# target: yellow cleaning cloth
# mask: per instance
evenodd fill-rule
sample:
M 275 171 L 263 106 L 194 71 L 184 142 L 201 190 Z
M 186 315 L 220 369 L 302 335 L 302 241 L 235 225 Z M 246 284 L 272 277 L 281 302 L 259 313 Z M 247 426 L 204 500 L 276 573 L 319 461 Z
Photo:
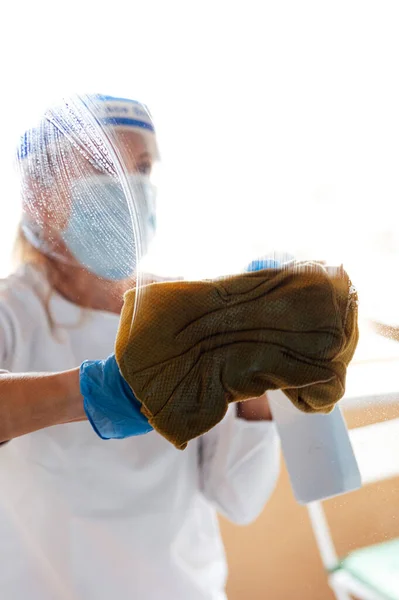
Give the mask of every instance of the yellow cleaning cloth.
M 287 268 L 263 270 L 211 281 L 155 283 L 126 293 L 116 343 L 115 354 L 121 373 L 142 405 L 142 411 L 155 429 L 178 448 L 184 449 L 188 441 L 208 431 L 223 418 L 230 402 L 243 401 L 273 389 L 281 389 L 300 410 L 308 412 L 329 412 L 344 393 L 347 366 L 353 356 L 358 341 L 357 296 L 346 273 L 342 270 L 332 278 L 320 265 L 297 263 Z

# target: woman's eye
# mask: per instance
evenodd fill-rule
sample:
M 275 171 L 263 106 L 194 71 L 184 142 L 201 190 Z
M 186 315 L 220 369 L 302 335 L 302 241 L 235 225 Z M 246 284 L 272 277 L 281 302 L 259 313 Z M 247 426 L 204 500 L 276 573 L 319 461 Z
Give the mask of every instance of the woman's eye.
M 147 174 L 146 175 L 151 173 L 152 165 L 151 163 L 143 163 L 139 165 L 138 166 L 138 171 L 143 174 Z

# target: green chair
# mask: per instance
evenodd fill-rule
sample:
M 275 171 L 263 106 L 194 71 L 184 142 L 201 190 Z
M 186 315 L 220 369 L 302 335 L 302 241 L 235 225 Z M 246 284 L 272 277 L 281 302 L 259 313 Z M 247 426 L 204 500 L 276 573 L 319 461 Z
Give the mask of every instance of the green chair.
M 399 600 L 399 539 L 395 539 L 379 544 L 359 549 L 340 559 L 337 556 L 321 501 L 307 505 L 313 530 L 324 566 L 328 574 L 328 580 L 337 600 L 350 600 L 353 596 L 360 600 Z M 350 430 L 350 437 L 362 477 L 363 485 L 399 476 L 399 418 L 368 426 Z

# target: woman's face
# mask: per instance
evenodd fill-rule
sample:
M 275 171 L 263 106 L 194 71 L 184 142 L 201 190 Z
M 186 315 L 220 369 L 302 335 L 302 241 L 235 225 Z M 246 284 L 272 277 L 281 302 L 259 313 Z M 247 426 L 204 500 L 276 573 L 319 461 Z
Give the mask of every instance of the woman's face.
M 65 232 L 73 226 L 76 232 L 81 229 L 76 223 L 76 206 L 78 202 L 82 205 L 88 204 L 87 212 L 92 209 L 89 205 L 99 206 L 103 212 L 107 203 L 106 187 L 110 182 L 118 185 L 119 180 L 131 181 L 131 176 L 138 176 L 150 177 L 153 166 L 153 158 L 146 138 L 138 132 L 127 129 L 113 129 L 110 136 L 112 151 L 106 162 L 113 172 L 113 176 L 107 176 L 104 167 L 102 175 L 98 168 L 101 158 L 95 166 L 74 148 L 70 148 L 67 153 L 60 152 L 59 165 L 53 178 L 52 184 L 47 191 L 48 197 L 45 203 L 46 207 L 41 213 L 42 234 L 45 242 L 43 246 L 43 253 L 52 254 L 51 259 L 78 268 L 83 266 L 72 253 L 65 240 Z M 86 182 L 96 180 L 96 187 L 92 189 L 98 190 L 98 203 L 92 193 L 86 199 L 85 194 L 78 195 L 78 200 L 76 190 L 86 190 Z M 121 219 L 130 220 L 129 212 L 125 211 L 125 215 L 115 217 L 115 222 L 120 228 Z M 127 241 L 134 246 L 134 235 L 127 223 L 126 232 L 132 239 Z M 113 209 L 110 205 L 110 215 L 103 223 L 108 223 L 114 216 Z M 104 241 L 99 234 L 99 246 L 104 246 Z M 54 157 L 53 163 L 57 161 L 58 157 Z M 88 234 L 93 233 L 89 228 Z M 103 187 L 100 182 L 105 182 Z M 100 191 L 104 188 L 104 194 Z

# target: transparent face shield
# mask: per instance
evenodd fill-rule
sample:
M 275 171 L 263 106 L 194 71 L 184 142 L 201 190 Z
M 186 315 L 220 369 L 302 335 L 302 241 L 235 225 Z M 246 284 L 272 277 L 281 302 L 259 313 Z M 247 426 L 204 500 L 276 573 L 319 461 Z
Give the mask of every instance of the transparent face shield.
M 117 282 L 133 282 L 140 278 L 140 261 L 148 252 L 156 233 L 156 188 L 154 182 L 154 172 L 159 157 L 151 117 L 145 106 L 133 101 L 102 96 L 75 96 L 46 111 L 40 122 L 23 135 L 18 154 L 23 212 L 22 231 L 25 241 L 60 269 L 86 273 L 88 286 L 92 277 L 101 279 L 111 294 Z

